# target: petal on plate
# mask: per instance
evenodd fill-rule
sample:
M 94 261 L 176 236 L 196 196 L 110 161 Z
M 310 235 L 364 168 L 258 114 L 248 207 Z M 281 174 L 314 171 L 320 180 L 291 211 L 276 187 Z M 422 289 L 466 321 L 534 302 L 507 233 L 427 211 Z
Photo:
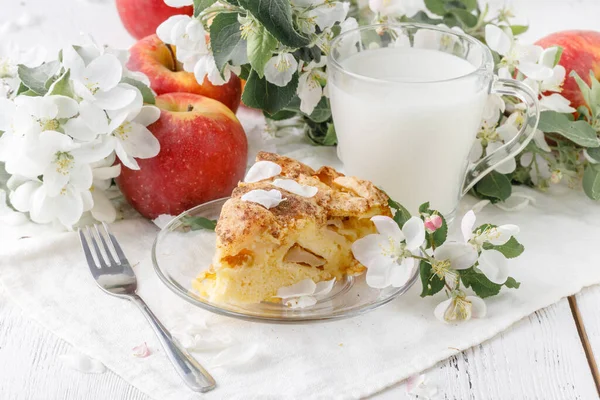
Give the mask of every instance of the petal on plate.
M 84 78 L 102 92 L 110 90 L 117 86 L 122 77 L 122 72 L 123 68 L 118 58 L 111 54 L 104 54 L 95 59 L 87 66 L 84 74 Z
M 268 191 L 260 189 L 256 189 L 258 190 L 253 190 L 246 193 L 241 197 L 241 200 L 255 203 L 259 204 L 268 209 L 276 207 L 283 201 L 286 200 L 282 195 L 280 191 L 274 189 Z
M 450 306 L 451 308 L 453 299 L 451 298 L 439 303 L 434 310 L 434 314 L 437 319 L 445 323 L 449 323 L 448 322 L 445 318 L 446 312 Z
M 471 316 L 474 318 L 483 318 L 486 316 L 487 312 L 487 308 L 485 303 L 484 300 L 478 297 L 474 296 L 466 296 L 466 298 L 465 299 L 471 303 Z
M 461 221 L 461 231 L 465 242 L 469 241 L 473 235 L 473 229 L 475 224 L 476 218 L 475 213 L 470 209 L 463 217 Z
M 326 281 L 324 281 L 317 283 L 313 294 L 316 297 L 320 296 L 324 296 L 331 292 L 335 284 L 336 280 L 334 277 L 333 279 Z
M 504 30 L 495 25 L 491 24 L 487 24 L 485 28 L 485 39 L 487 44 L 489 48 L 495 51 L 500 55 L 504 55 L 508 54 L 512 46 L 513 40 Z
M 448 260 L 450 262 L 452 269 L 461 270 L 467 269 L 475 264 L 478 258 L 478 252 L 470 245 L 466 243 L 454 242 L 446 242 L 434 251 L 434 258 L 438 261 Z
M 508 277 L 508 272 L 507 261 L 503 254 L 495 250 L 484 250 L 480 253 L 478 268 L 489 280 L 497 284 L 501 284 L 505 283 Z
M 253 344 L 249 345 L 245 344 L 241 344 L 236 346 L 232 346 L 218 353 L 210 362 L 210 366 L 213 368 L 220 368 L 228 366 L 233 366 L 247 364 L 255 357 L 258 352 L 259 347 L 258 344 Z
M 273 162 L 269 161 L 258 161 L 249 169 L 243 182 L 252 183 L 271 178 L 279 175 L 282 170 L 281 166 Z
M 301 281 L 289 286 L 279 288 L 275 297 L 283 299 L 312 295 L 314 293 L 317 286 L 313 280 L 309 279 L 305 279 Z
M 479 212 L 485 207 L 491 203 L 490 200 L 484 199 L 475 204 L 472 208 L 472 210 L 474 213 L 478 213 Z
M 302 297 L 288 299 L 285 303 L 285 305 L 292 309 L 300 309 L 309 307 L 314 305 L 317 303 L 317 299 L 313 296 L 300 296 Z
M 155 157 L 160 151 L 160 144 L 158 140 L 146 127 L 137 123 L 133 122 L 129 124 L 131 128 L 127 134 L 122 136 L 118 135 L 117 136 L 127 154 L 133 157 L 145 159 Z
M 96 220 L 105 222 L 110 223 L 114 222 L 116 218 L 116 210 L 114 206 L 108 197 L 107 197 L 105 192 L 95 187 L 91 192 L 93 200 L 93 206 L 91 210 L 91 214 Z
M 100 133 L 108 133 L 109 124 L 108 119 L 105 112 L 95 104 L 92 103 L 84 99 L 79 106 L 80 117 L 87 125 L 89 129 L 95 132 Z
M 402 232 L 406 238 L 406 248 L 410 251 L 415 251 L 422 245 L 425 240 L 425 230 L 423 222 L 419 217 L 415 217 L 413 216 L 406 222 L 402 228 Z
M 385 216 L 375 216 L 370 219 L 375 224 L 376 228 L 380 235 L 393 238 L 394 241 L 398 243 L 402 242 L 405 238 L 404 234 L 396 222 L 392 218 Z
M 121 84 L 115 87 L 114 87 L 107 91 L 101 91 L 95 94 L 95 104 L 99 107 L 106 110 L 118 110 L 128 106 L 138 97 L 139 93 L 137 90 L 129 89 L 125 84 Z
M 275 186 L 283 189 L 303 197 L 310 198 L 314 197 L 317 194 L 318 190 L 316 187 L 307 185 L 302 185 L 294 180 L 290 179 L 275 179 L 271 184 Z
M 77 117 L 68 120 L 63 126 L 63 129 L 66 134 L 75 139 L 82 142 L 87 142 L 96 139 L 97 133 L 90 129 L 88 124 L 84 120 L 82 117 Z
M 100 362 L 94 359 L 84 355 L 80 354 L 75 354 L 67 354 L 61 355 L 57 358 L 68 368 L 84 373 L 89 374 L 100 374 L 106 372 L 106 367 Z

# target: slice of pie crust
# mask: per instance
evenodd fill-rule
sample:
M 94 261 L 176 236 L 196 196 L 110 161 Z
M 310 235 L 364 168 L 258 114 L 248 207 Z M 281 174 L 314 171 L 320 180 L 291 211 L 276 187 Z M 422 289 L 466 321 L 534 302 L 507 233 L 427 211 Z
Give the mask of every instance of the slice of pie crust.
M 309 278 L 316 282 L 334 279 L 341 279 L 346 275 L 359 275 L 367 269 L 352 256 L 351 246 L 354 241 L 376 231 L 370 218 L 376 215 L 392 216 L 387 196 L 370 182 L 353 177 L 347 177 L 330 167 L 323 167 L 316 172 L 308 166 L 290 158 L 270 153 L 262 152 L 257 155 L 257 161 L 266 160 L 278 164 L 283 169 L 279 176 L 253 183 L 240 183 L 223 207 L 216 228 L 217 239 L 216 252 L 211 267 L 200 275 L 193 283 L 194 288 L 214 302 L 241 303 L 257 303 L 263 301 L 277 301 L 276 294 L 278 289 Z M 285 200 L 275 207 L 268 209 L 257 203 L 241 200 L 243 194 L 256 189 L 279 190 Z M 292 179 L 301 184 L 318 188 L 317 194 L 309 198 L 292 193 L 270 184 L 276 178 L 283 179 Z

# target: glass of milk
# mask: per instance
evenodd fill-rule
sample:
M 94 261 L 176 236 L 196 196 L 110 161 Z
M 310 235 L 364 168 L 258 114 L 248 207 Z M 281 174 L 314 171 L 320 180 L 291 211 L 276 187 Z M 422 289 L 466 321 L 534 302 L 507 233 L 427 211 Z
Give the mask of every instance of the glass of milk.
M 413 213 L 417 213 L 419 205 L 428 201 L 449 220 L 453 220 L 460 198 L 484 176 L 500 164 L 521 151 L 532 138 L 540 118 L 537 98 L 526 85 L 511 79 L 494 79 L 492 55 L 488 48 L 476 39 L 465 34 L 444 28 L 418 24 L 382 24 L 362 27 L 343 33 L 332 41 L 328 65 L 328 87 L 334 123 L 338 139 L 338 153 L 347 174 L 370 180 Z M 518 136 L 475 164 L 469 163 L 468 156 L 481 124 L 488 93 L 514 96 L 525 104 L 524 122 Z

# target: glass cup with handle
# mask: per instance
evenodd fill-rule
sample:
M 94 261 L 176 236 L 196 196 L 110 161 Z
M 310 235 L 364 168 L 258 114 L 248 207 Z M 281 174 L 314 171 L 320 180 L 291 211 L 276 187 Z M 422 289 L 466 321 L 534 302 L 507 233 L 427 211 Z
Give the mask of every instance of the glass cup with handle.
M 495 79 L 493 73 L 494 62 L 490 50 L 478 40 L 464 33 L 432 25 L 398 23 L 366 26 L 342 33 L 332 41 L 328 61 L 328 88 L 333 118 L 338 140 L 338 154 L 344 165 L 345 172 L 372 181 L 414 214 L 422 203 L 429 201 L 431 208 L 439 210 L 449 221 L 453 221 L 460 198 L 488 173 L 519 153 L 533 137 L 539 120 L 539 107 L 537 97 L 525 84 L 511 79 Z M 475 163 L 469 162 L 469 154 L 481 125 L 489 93 L 514 96 L 524 104 L 523 121 L 518 134 L 496 149 Z

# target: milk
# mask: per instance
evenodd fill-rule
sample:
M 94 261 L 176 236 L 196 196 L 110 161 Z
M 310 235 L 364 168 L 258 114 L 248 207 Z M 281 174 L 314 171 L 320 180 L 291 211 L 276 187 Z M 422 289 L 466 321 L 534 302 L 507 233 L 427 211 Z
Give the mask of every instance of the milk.
M 329 81 L 330 96 L 336 131 L 339 141 L 338 152 L 347 174 L 370 180 L 415 214 L 420 204 L 430 200 L 431 207 L 449 215 L 454 212 L 461 194 L 461 187 L 468 162 L 468 155 L 480 124 L 488 88 L 476 74 L 460 79 L 452 79 L 470 74 L 476 69 L 471 63 L 456 56 L 435 50 L 408 48 L 384 48 L 356 53 L 341 61 L 342 67 L 351 75 L 335 73 Z

